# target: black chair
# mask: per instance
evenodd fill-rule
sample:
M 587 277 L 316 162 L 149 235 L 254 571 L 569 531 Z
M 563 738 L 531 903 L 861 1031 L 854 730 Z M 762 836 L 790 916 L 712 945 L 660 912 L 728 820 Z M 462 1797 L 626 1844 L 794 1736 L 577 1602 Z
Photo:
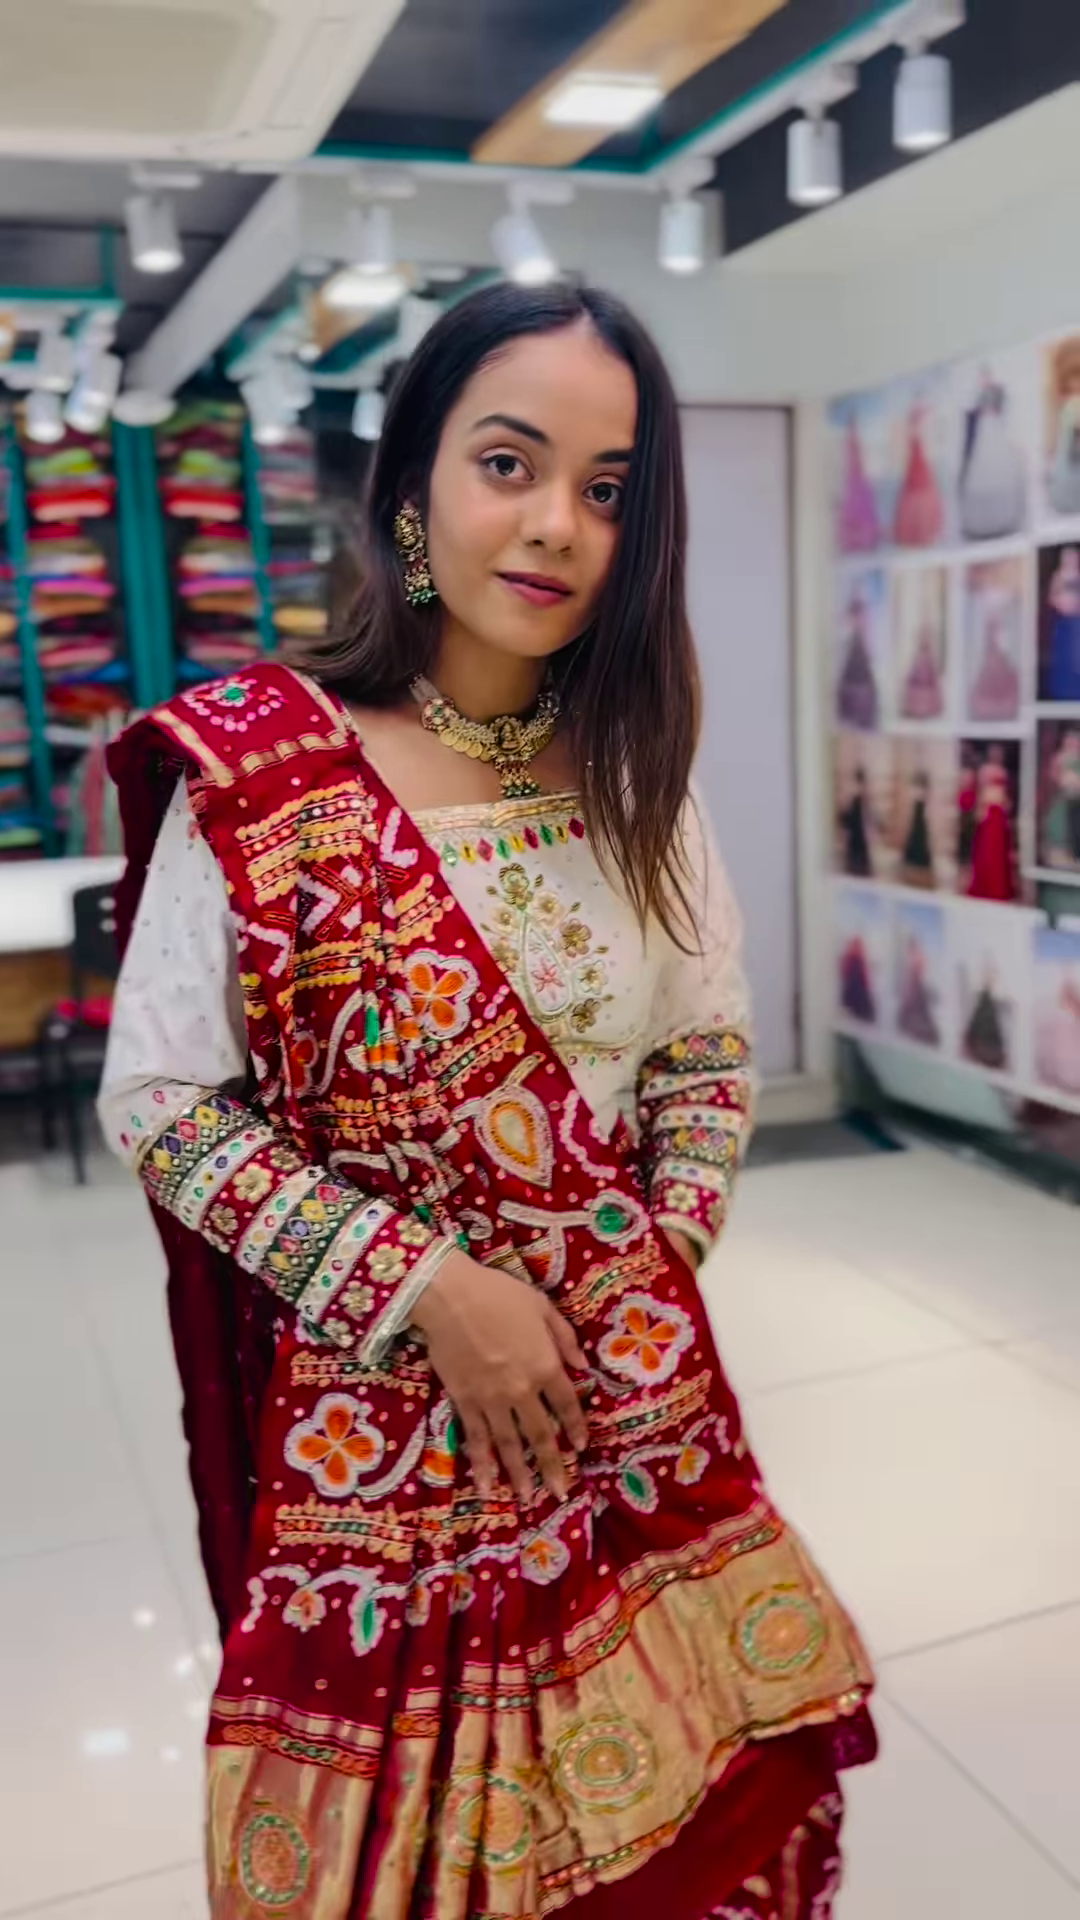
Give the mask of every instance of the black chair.
M 72 896 L 74 933 L 71 949 L 71 997 L 52 1008 L 40 1027 L 38 1043 L 39 1082 L 44 1143 L 50 1149 L 57 1145 L 56 1110 L 62 1111 L 77 1184 L 87 1183 L 86 1150 L 81 1101 L 97 1091 L 106 1049 L 112 997 L 99 989 L 114 984 L 120 967 L 116 936 L 115 883 L 77 889 Z M 92 982 L 97 997 L 89 996 Z

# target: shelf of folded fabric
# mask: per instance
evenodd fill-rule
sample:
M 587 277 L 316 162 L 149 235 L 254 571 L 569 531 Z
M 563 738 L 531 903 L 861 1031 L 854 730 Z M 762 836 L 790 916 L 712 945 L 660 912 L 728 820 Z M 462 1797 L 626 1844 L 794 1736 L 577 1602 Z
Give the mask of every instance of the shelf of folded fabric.
M 337 514 L 319 495 L 316 436 L 306 428 L 296 428 L 282 444 L 256 449 L 253 490 L 261 535 L 263 582 L 275 646 L 321 636 L 327 628 L 328 572 L 338 543 Z
M 175 677 L 179 686 L 234 672 L 255 661 L 264 652 L 263 609 L 249 520 L 244 471 L 245 413 L 237 402 L 198 398 L 182 405 L 157 436 L 160 495 L 166 531 L 167 568 L 171 585 Z
M 21 556 L 49 771 L 49 799 L 54 837 L 68 850 L 104 852 L 78 813 L 84 778 L 82 759 L 98 745 L 104 730 L 115 732 L 134 706 L 134 683 L 121 581 L 116 479 L 111 438 L 68 433 L 58 446 L 46 450 L 23 439 L 21 448 L 25 489 L 25 528 Z
M 24 661 L 20 633 L 18 576 L 10 545 L 10 508 L 11 472 L 9 459 L 0 460 L 0 863 L 41 857 L 44 841 L 40 812 L 36 804 L 31 725 L 25 701 L 23 683 Z M 1 425 L 6 439 L 10 423 L 5 419 Z
M 43 833 L 40 819 L 34 803 L 31 766 L 31 732 L 25 705 L 20 694 L 0 690 L 0 861 L 41 857 L 43 849 Z

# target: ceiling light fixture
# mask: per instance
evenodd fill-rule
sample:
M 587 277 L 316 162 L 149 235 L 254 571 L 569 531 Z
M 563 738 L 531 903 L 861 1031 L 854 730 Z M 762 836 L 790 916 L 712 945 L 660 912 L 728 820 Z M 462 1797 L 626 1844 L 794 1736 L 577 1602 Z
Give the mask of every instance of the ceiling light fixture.
M 570 76 L 552 92 L 543 109 L 544 118 L 551 124 L 569 127 L 592 127 L 623 130 L 634 125 L 656 109 L 664 98 L 664 88 L 650 75 L 589 73 L 583 72 Z
M 508 278 L 522 286 L 536 286 L 550 281 L 557 276 L 557 266 L 531 213 L 525 207 L 501 215 L 493 225 L 491 237 L 497 261 Z
M 928 52 L 924 42 L 914 42 L 906 51 L 897 72 L 893 102 L 893 135 L 895 147 L 904 152 L 914 154 L 929 152 L 948 143 L 953 134 L 952 87 L 951 63 L 946 56 Z
M 241 384 L 241 393 L 249 413 L 252 435 L 257 445 L 270 447 L 286 443 L 296 424 L 298 416 L 311 401 L 313 394 L 311 382 L 302 368 L 293 361 L 280 360 L 266 365 Z
M 707 208 L 704 201 L 696 195 L 681 195 L 665 199 L 660 207 L 659 263 L 665 271 L 679 275 L 689 275 L 700 271 L 705 264 Z
M 148 274 L 164 274 L 174 272 L 183 265 L 184 256 L 172 200 L 160 193 L 142 192 L 130 196 L 125 203 L 125 215 L 131 261 L 137 271 Z
M 508 187 L 508 210 L 495 221 L 491 230 L 491 240 L 497 263 L 507 277 L 519 285 L 535 286 L 547 283 L 558 276 L 557 264 L 536 222 L 532 209 L 535 204 L 565 204 L 573 193 L 560 181 L 515 180 Z
M 39 445 L 55 445 L 64 439 L 65 431 L 60 394 L 44 389 L 39 389 L 28 394 L 24 416 L 26 433 L 29 440 Z
M 381 204 L 358 206 L 351 210 L 349 218 L 350 245 L 349 250 L 350 264 L 359 272 L 380 275 L 390 274 L 397 266 L 393 218 L 389 207 Z
M 335 311 L 361 314 L 377 311 L 397 304 L 407 290 L 404 276 L 397 272 L 378 274 L 363 268 L 348 266 L 335 273 L 325 284 L 322 290 L 322 298 L 326 306 Z
M 57 323 L 51 322 L 42 327 L 34 363 L 34 384 L 39 388 L 57 394 L 69 391 L 75 379 L 76 364 L 75 347 L 72 340 Z
M 381 436 L 385 415 L 385 398 L 377 387 L 368 387 L 358 390 L 352 417 L 352 431 L 356 438 L 367 443 L 376 443 Z
M 122 363 L 118 355 L 108 352 L 99 352 L 88 358 L 64 407 L 64 417 L 68 425 L 77 431 L 87 435 L 97 434 L 105 427 L 118 394 L 122 375 Z
M 787 190 L 789 200 L 796 206 L 809 209 L 820 207 L 838 199 L 843 194 L 843 167 L 841 133 L 839 122 L 815 111 L 797 119 L 789 125 L 787 141 Z

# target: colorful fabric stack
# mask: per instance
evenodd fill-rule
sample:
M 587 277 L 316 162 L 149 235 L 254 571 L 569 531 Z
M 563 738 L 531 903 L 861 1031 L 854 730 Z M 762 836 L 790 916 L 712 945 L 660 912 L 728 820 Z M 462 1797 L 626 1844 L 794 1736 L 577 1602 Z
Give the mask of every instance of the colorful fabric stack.
M 161 491 L 164 510 L 169 517 L 219 524 L 243 521 L 245 506 L 242 472 L 244 412 L 239 404 L 230 402 L 196 401 L 177 409 L 158 441 L 158 453 L 162 468 Z
M 28 450 L 26 465 L 28 493 L 27 504 L 32 519 L 42 524 L 57 522 L 78 522 L 111 517 L 115 509 L 116 481 L 108 466 L 112 451 L 108 439 L 88 438 L 69 432 L 62 444 L 47 453 Z
M 233 402 L 194 401 L 179 409 L 157 439 L 162 501 L 168 521 L 198 523 L 186 539 L 175 524 L 168 537 L 173 580 L 178 679 L 195 683 L 248 666 L 260 656 L 259 600 L 254 553 L 245 521 L 246 500 L 243 481 L 244 408 Z
M 296 428 L 281 445 L 259 449 L 258 483 L 263 516 L 268 525 L 313 517 L 318 503 L 315 438 L 308 429 Z
M 28 572 L 31 583 L 31 608 L 37 629 L 37 653 L 47 682 L 83 679 L 101 674 L 117 683 L 127 678 L 111 610 L 116 594 L 104 550 L 96 540 L 83 534 L 78 525 L 55 524 L 32 531 L 28 544 Z
M 270 585 L 274 628 L 282 640 L 319 635 L 326 631 L 327 621 L 326 596 L 326 566 L 318 552 L 318 535 L 305 538 L 297 534 L 287 541 L 273 541 L 272 557 L 267 569 Z
M 45 450 L 27 438 L 24 425 L 21 442 L 25 467 L 29 521 L 25 563 L 36 654 L 44 687 L 47 742 L 51 757 L 50 801 L 53 820 L 62 839 L 68 835 L 79 797 L 83 755 L 92 743 L 94 725 L 105 715 L 124 716 L 132 706 L 131 670 L 127 650 L 122 597 L 118 590 L 118 534 L 115 520 L 117 489 L 110 436 L 87 437 L 69 431 L 56 447 Z
M 207 526 L 183 545 L 177 565 L 177 587 L 182 677 L 200 679 L 250 664 L 260 655 L 260 638 L 257 624 L 259 605 L 253 549 L 246 529 L 236 526 Z
M 40 851 L 41 833 L 39 824 L 34 814 L 29 781 L 30 731 L 22 699 L 3 693 L 0 697 L 0 858 L 35 857 Z
M 0 690 L 21 686 L 22 671 L 15 597 L 15 570 L 9 559 L 5 556 L 0 559 Z
M 320 523 L 315 435 L 299 427 L 279 446 L 259 449 L 258 490 L 263 521 L 269 532 L 271 555 L 267 568 L 274 628 L 281 641 L 318 636 L 327 630 L 326 568 L 334 543 Z

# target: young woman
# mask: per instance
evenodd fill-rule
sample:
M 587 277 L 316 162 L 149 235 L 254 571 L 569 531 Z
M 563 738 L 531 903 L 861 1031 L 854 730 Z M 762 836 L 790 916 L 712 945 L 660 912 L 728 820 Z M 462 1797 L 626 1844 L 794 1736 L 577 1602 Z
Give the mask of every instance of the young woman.
M 364 582 L 351 622 L 298 674 L 278 664 L 185 694 L 134 728 L 113 758 L 129 832 L 128 943 L 101 1112 L 112 1142 L 142 1175 L 164 1237 L 205 1556 L 226 1644 L 209 1730 L 209 1879 L 214 1920 L 284 1912 L 316 1920 L 448 1920 L 572 1911 L 576 1920 L 643 1914 L 825 1917 L 839 1873 L 837 1770 L 872 1756 L 868 1666 L 852 1626 L 765 1494 L 710 1335 L 694 1272 L 720 1233 L 750 1112 L 750 1054 L 736 912 L 710 836 L 687 792 L 698 722 L 697 678 L 683 600 L 685 511 L 675 399 L 654 347 L 622 307 L 592 291 L 495 288 L 459 305 L 433 328 L 396 386 L 371 480 Z

